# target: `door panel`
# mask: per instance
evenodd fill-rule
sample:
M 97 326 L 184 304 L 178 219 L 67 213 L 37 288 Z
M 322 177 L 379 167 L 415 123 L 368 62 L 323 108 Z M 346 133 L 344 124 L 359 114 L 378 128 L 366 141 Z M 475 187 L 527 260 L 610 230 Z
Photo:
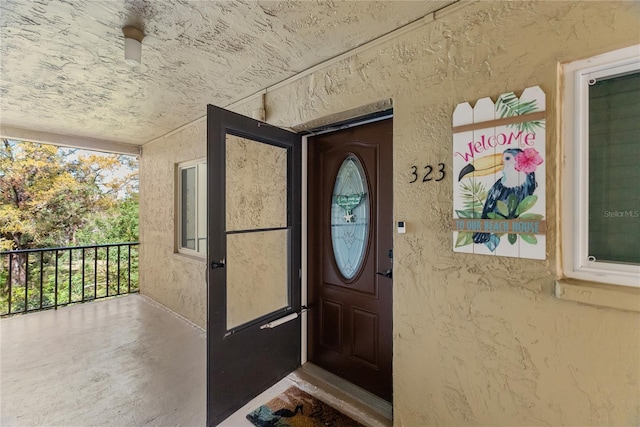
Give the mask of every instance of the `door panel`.
M 300 138 L 295 134 L 213 106 L 208 106 L 207 170 L 208 174 L 208 306 L 207 341 L 207 425 L 216 425 L 258 394 L 300 366 L 300 317 L 273 328 L 264 328 L 266 324 L 298 312 L 300 308 L 300 179 L 301 153 Z
M 314 309 L 309 312 L 309 360 L 389 401 L 392 397 L 392 279 L 375 274 L 392 268 L 389 252 L 392 248 L 392 121 L 388 119 L 374 123 L 309 138 L 309 299 Z M 351 159 L 364 177 L 362 185 L 357 184 L 359 178 L 354 178 L 351 185 L 342 185 L 339 173 Z M 355 256 L 349 255 L 346 270 L 336 258 L 342 256 L 336 248 L 344 243 L 349 249 L 354 248 L 358 239 L 362 239 L 364 250 L 356 249 L 354 253 L 363 253 L 363 259 L 358 263 Z M 356 229 L 360 221 L 368 221 L 368 232 Z M 337 236 L 344 240 L 337 243 L 331 239 Z

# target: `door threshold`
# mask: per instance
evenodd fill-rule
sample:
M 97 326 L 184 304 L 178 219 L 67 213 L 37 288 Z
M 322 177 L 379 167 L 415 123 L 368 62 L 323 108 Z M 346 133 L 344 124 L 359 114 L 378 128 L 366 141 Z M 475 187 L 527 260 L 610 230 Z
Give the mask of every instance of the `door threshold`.
M 308 361 L 295 373 L 309 383 L 315 384 L 343 400 L 354 400 L 360 403 L 361 407 L 372 416 L 377 415 L 381 422 L 387 422 L 391 423 L 393 418 L 393 404 L 354 384 Z M 325 383 L 319 385 L 318 381 Z

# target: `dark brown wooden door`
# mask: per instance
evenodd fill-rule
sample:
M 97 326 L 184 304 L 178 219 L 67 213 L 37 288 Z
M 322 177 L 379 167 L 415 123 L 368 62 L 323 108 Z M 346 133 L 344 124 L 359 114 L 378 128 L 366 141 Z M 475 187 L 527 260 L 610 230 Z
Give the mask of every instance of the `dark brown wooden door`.
M 381 121 L 309 138 L 308 198 L 309 216 L 309 302 L 313 308 L 309 313 L 309 360 L 327 370 L 389 401 L 392 401 L 392 278 L 376 273 L 392 271 L 391 251 L 393 234 L 392 211 L 392 119 Z

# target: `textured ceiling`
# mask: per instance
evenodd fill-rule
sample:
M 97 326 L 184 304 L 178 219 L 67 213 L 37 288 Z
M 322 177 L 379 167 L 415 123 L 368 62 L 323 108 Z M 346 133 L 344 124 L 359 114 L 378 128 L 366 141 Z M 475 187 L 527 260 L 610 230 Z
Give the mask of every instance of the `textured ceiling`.
M 452 1 L 312 1 L 260 2 L 250 1 L 123 0 L 0 0 L 0 124 L 42 132 L 85 137 L 136 144 L 142 144 L 204 115 L 208 103 L 224 106 L 257 92 L 321 62 L 365 43 L 444 6 Z M 144 29 L 141 67 L 130 67 L 124 61 L 122 27 L 133 24 Z

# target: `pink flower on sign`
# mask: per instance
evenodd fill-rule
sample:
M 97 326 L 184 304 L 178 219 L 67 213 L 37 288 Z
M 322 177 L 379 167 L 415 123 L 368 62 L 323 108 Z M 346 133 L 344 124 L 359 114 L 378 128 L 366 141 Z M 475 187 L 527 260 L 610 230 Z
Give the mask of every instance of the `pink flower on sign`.
M 533 148 L 527 148 L 520 153 L 515 156 L 515 167 L 516 171 L 527 173 L 531 173 L 535 171 L 537 166 L 543 163 L 543 160 L 538 151 Z

